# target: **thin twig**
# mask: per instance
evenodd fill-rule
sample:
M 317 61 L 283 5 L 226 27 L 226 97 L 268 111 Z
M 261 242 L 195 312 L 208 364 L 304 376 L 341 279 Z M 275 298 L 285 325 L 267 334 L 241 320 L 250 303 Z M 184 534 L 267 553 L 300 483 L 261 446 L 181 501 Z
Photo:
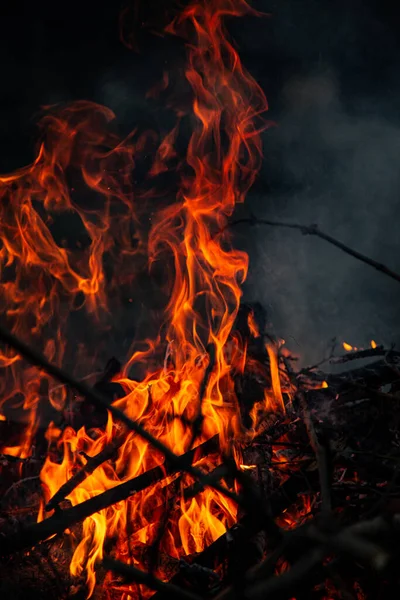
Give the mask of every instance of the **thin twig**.
M 87 463 L 72 476 L 67 482 L 63 484 L 46 505 L 46 511 L 50 511 L 71 494 L 73 490 L 77 487 L 102 464 L 113 457 L 120 446 L 124 443 L 125 439 L 122 435 L 119 435 L 117 439 L 107 446 L 95 456 L 87 458 Z
M 126 564 L 108 557 L 104 557 L 102 565 L 107 569 L 122 576 L 125 580 L 143 584 L 154 590 L 155 590 L 165 598 L 184 600 L 203 600 L 200 596 L 170 583 L 166 583 L 157 578 L 151 573 L 143 571 L 131 565 Z
M 335 357 L 331 357 L 328 361 L 332 364 L 342 364 L 351 361 L 361 359 L 374 357 L 379 356 L 385 356 L 389 351 L 381 345 L 374 348 L 370 348 L 354 351 L 349 352 L 343 355 Z
M 387 565 L 389 558 L 388 554 L 378 546 L 365 538 L 389 531 L 395 533 L 396 525 L 396 514 L 392 521 L 392 527 L 381 517 L 353 524 L 333 534 L 322 533 L 315 520 L 285 533 L 278 548 L 261 563 L 247 572 L 246 577 L 245 598 L 251 600 L 262 600 L 266 598 L 270 600 L 287 599 L 292 594 L 298 592 L 298 588 L 332 550 L 369 564 L 379 571 Z M 301 557 L 289 570 L 278 576 L 271 575 L 272 570 L 280 556 L 287 551 L 289 547 L 296 543 L 303 547 L 306 542 L 315 544 L 308 553 Z M 235 590 L 230 586 L 222 591 L 214 600 L 235 600 Z
M 15 482 L 7 489 L 3 495 L 3 499 L 4 498 L 14 489 L 20 485 L 29 481 L 38 480 L 40 476 L 36 475 L 38 476 L 32 476 L 21 479 Z
M 324 240 L 336 247 L 340 249 L 347 254 L 365 263 L 398 282 L 400 282 L 400 274 L 390 269 L 382 263 L 376 261 L 344 244 L 335 238 L 321 231 L 316 224 L 314 224 L 307 226 L 296 223 L 285 222 L 262 219 L 253 217 L 236 220 L 230 223 L 229 226 L 235 226 L 241 224 L 245 224 L 253 226 L 262 225 L 299 230 L 304 235 L 312 235 Z
M 320 480 L 321 494 L 321 512 L 325 518 L 327 516 L 331 513 L 332 508 L 331 504 L 330 471 L 328 461 L 328 450 L 325 446 L 321 444 L 314 427 L 312 419 L 305 396 L 304 392 L 299 392 L 298 396 L 303 413 L 304 422 L 310 441 L 311 446 L 316 456 Z

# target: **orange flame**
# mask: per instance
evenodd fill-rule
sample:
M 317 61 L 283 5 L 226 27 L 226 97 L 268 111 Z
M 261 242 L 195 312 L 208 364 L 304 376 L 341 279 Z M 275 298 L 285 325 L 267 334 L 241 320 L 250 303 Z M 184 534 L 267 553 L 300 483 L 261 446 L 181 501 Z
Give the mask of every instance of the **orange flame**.
M 285 529 L 292 529 L 298 526 L 307 520 L 312 516 L 312 507 L 313 503 L 311 497 L 307 495 L 303 495 L 300 500 L 297 504 L 284 511 L 281 516 L 277 520 L 279 525 Z
M 267 344 L 266 347 L 270 361 L 271 376 L 272 382 L 272 388 L 276 404 L 281 410 L 285 410 L 284 402 L 282 394 L 280 377 L 279 370 L 277 348 L 271 344 Z
M 131 296 L 134 281 L 148 268 L 154 273 L 162 263 L 167 281 L 160 286 L 168 296 L 160 332 L 132 349 L 121 374 L 113 379 L 122 386 L 126 396 L 114 403 L 130 417 L 138 421 L 179 455 L 187 451 L 192 440 L 191 422 L 202 408 L 203 424 L 197 444 L 218 433 L 222 450 L 228 450 L 243 431 L 231 369 L 234 352 L 230 344 L 248 267 L 248 255 L 233 248 L 225 226 L 237 203 L 243 201 L 257 174 L 262 158 L 260 133 L 267 125 L 260 117 L 268 109 L 263 91 L 244 68 L 222 25 L 224 16 L 240 16 L 252 11 L 244 0 L 206 0 L 188 5 L 164 31 L 186 40 L 188 55 L 185 77 L 192 91 L 193 130 L 184 160 L 177 161 L 176 139 L 185 109 L 177 109 L 177 124 L 159 143 L 149 175 L 149 180 L 170 169 L 171 161 L 176 165 L 179 188 L 175 202 L 154 212 L 148 224 L 149 203 L 155 195 L 154 189 L 134 189 L 132 175 L 136 159 L 156 137 L 155 133 L 141 134 L 134 132 L 122 141 L 107 128 L 115 115 L 107 108 L 83 100 L 65 108 L 49 107 L 41 122 L 42 138 L 34 163 L 0 179 L 0 218 L 2 225 L 0 249 L 0 299 L 11 331 L 42 349 L 47 358 L 59 366 L 74 364 L 77 378 L 94 370 L 102 353 L 106 352 L 113 318 L 123 307 L 123 294 Z M 135 527 L 130 542 L 151 543 L 156 531 L 156 522 L 170 485 L 179 487 L 181 500 L 172 512 L 160 547 L 174 557 L 201 551 L 226 531 L 236 518 L 236 505 L 211 488 L 187 501 L 183 490 L 190 484 L 189 477 L 169 478 L 85 519 L 80 539 L 75 541 L 70 573 L 80 575 L 86 570 L 89 598 L 96 584 L 95 565 L 102 556 L 105 539 L 117 539 L 117 554 L 129 561 L 126 523 Z M 55 411 L 62 411 L 71 400 L 66 389 L 33 367 L 28 367 L 12 350 L 2 350 L 0 363 L 4 376 L 0 385 L 2 416 L 22 408 L 27 426 L 21 443 L 9 451 L 19 456 L 29 456 L 39 422 L 39 407 L 46 398 Z M 45 502 L 91 457 L 122 433 L 109 415 L 105 428 L 59 429 L 50 423 L 47 432 L 49 451 L 41 472 L 44 499 L 38 518 L 45 519 Z M 161 464 L 163 457 L 135 434 L 127 432 L 115 459 L 102 464 L 67 497 L 73 506 Z M 285 410 L 276 346 L 267 345 L 273 389 L 265 390 L 265 410 Z M 77 343 L 82 313 L 93 331 L 86 345 Z M 79 233 L 75 242 L 59 239 L 64 219 Z M 213 470 L 221 457 L 211 456 L 201 462 L 202 469 Z M 260 336 L 254 320 L 248 322 L 253 337 Z M 169 75 L 165 74 L 160 90 L 168 89 Z M 215 356 L 212 364 L 207 350 L 212 344 Z M 96 350 L 91 362 L 85 356 Z M 240 465 L 240 452 L 234 452 Z M 132 372 L 143 374 L 133 379 Z M 204 395 L 199 396 L 205 380 Z
M 254 314 L 251 310 L 248 315 L 247 320 L 250 332 L 255 338 L 261 337 L 260 336 L 259 328 L 256 321 L 254 317 Z

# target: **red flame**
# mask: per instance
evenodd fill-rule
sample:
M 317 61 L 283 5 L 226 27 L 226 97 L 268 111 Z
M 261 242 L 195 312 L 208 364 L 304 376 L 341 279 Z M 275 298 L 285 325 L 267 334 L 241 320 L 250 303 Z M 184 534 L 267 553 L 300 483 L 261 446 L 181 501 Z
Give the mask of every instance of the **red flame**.
M 231 367 L 235 350 L 230 337 L 238 310 L 248 266 L 248 255 L 233 248 L 225 226 L 237 203 L 243 201 L 257 174 L 262 159 L 260 131 L 267 126 L 260 116 L 268 109 L 264 93 L 244 67 L 223 26 L 224 17 L 256 13 L 242 0 L 206 0 L 188 5 L 165 29 L 165 33 L 183 38 L 187 46 L 186 79 L 192 91 L 192 131 L 184 160 L 177 161 L 175 143 L 184 109 L 177 110 L 177 124 L 159 143 L 148 177 L 155 177 L 178 163 L 179 190 L 174 201 L 154 213 L 149 227 L 147 218 L 153 191 L 134 188 L 132 175 L 136 160 L 156 135 L 133 133 L 122 141 L 108 127 L 114 116 L 110 109 L 88 102 L 77 102 L 67 108 L 49 107 L 41 123 L 43 139 L 33 164 L 0 179 L 0 219 L 2 224 L 0 254 L 0 300 L 11 331 L 43 350 L 48 359 L 60 366 L 75 364 L 75 376 L 85 376 L 97 362 L 86 357 L 93 347 L 76 343 L 76 332 L 71 327 L 71 314 L 85 313 L 94 330 L 100 332 L 95 350 L 107 348 L 113 317 L 121 308 L 123 295 L 141 285 L 138 276 L 147 265 L 152 273 L 161 263 L 169 280 L 163 288 L 169 297 L 163 316 L 164 326 L 158 336 L 133 349 L 120 376 L 114 378 L 122 385 L 126 395 L 115 404 L 178 454 L 186 453 L 193 438 L 190 425 L 199 411 L 199 393 L 207 367 L 211 368 L 201 406 L 204 422 L 197 444 L 218 433 L 222 449 L 227 449 L 242 430 Z M 105 538 L 118 537 L 118 555 L 130 562 L 126 530 L 127 522 L 135 522 L 131 542 L 152 543 L 156 515 L 163 503 L 168 480 L 84 520 L 81 538 L 76 543 L 70 571 L 74 576 L 86 571 L 89 597 L 96 583 L 95 564 L 102 556 Z M 191 481 L 182 476 L 180 501 L 172 512 L 161 548 L 174 557 L 200 551 L 224 532 L 236 519 L 236 505 L 211 488 L 187 501 L 182 491 Z M 38 413 L 42 398 L 46 396 L 56 411 L 64 410 L 68 392 L 34 367 L 28 367 L 8 349 L 0 357 L 4 375 L 1 385 L 2 416 L 23 407 L 27 427 L 20 445 L 7 449 L 7 453 L 28 456 L 39 422 Z M 58 429 L 51 423 L 47 432 L 49 451 L 41 473 L 45 503 L 73 473 L 121 432 L 109 415 L 105 429 Z M 135 434 L 126 434 L 115 461 L 103 463 L 67 497 L 74 505 L 162 463 L 162 457 Z M 266 391 L 265 410 L 283 410 L 277 348 L 267 345 L 271 367 L 272 389 Z M 80 242 L 73 245 L 58 238 L 59 220 L 69 219 L 79 231 Z M 218 455 L 201 461 L 207 471 L 218 465 Z M 132 369 L 141 366 L 145 373 L 141 379 L 132 379 Z M 254 336 L 260 335 L 253 318 L 248 324 Z M 169 77 L 166 73 L 160 89 L 168 90 Z M 210 366 L 209 347 L 214 347 L 215 360 Z M 79 181 L 80 189 L 71 188 L 71 181 Z M 159 361 L 160 348 L 165 352 L 165 361 Z M 42 506 L 39 519 L 47 516 Z

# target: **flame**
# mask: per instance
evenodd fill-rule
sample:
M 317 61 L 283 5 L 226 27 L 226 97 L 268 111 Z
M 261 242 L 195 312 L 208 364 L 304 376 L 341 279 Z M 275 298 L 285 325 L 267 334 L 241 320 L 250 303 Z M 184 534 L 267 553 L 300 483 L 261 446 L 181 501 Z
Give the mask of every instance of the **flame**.
M 351 345 L 345 342 L 344 341 L 342 345 L 345 351 L 346 350 L 348 352 L 353 351 L 354 349 Z
M 14 333 L 39 348 L 54 365 L 73 367 L 76 378 L 95 372 L 108 351 L 113 323 L 135 288 L 139 293 L 145 271 L 161 279 L 159 296 L 166 298 L 159 332 L 134 339 L 121 374 L 115 376 L 125 395 L 114 403 L 179 455 L 188 451 L 193 441 L 191 424 L 201 409 L 204 420 L 196 445 L 218 434 L 222 451 L 227 452 L 243 433 L 239 405 L 231 370 L 236 354 L 233 331 L 248 267 L 248 255 L 232 247 L 226 224 L 237 203 L 243 202 L 262 161 L 260 132 L 268 125 L 261 118 L 268 106 L 263 92 L 244 67 L 225 30 L 222 18 L 255 13 L 244 0 L 206 0 L 189 4 L 165 29 L 165 33 L 183 38 L 187 46 L 186 81 L 192 93 L 191 107 L 176 107 L 177 123 L 161 140 L 155 133 L 134 131 L 122 141 L 109 127 L 115 116 L 110 109 L 83 100 L 66 107 L 48 107 L 40 123 L 41 139 L 34 163 L 0 179 L 0 298 L 7 324 Z M 116 555 L 140 565 L 142 560 L 135 553 L 135 543 L 151 544 L 157 534 L 157 522 L 170 496 L 180 498 L 171 510 L 160 548 L 175 558 L 202 550 L 225 532 L 236 520 L 236 505 L 211 488 L 188 500 L 183 492 L 192 482 L 186 475 L 166 479 L 84 520 L 80 536 L 70 535 L 74 550 L 70 571 L 75 577 L 86 573 L 89 598 L 96 586 L 96 564 L 102 557 L 105 540 L 116 540 Z M 74 506 L 162 464 L 164 458 L 137 435 L 124 431 L 109 415 L 104 426 L 57 427 L 51 422 L 47 428 L 48 453 L 40 474 L 44 496 L 37 520 L 46 519 L 45 505 L 58 489 L 111 441 L 121 440 L 115 459 L 103 463 L 67 496 Z M 20 410 L 27 426 L 19 445 L 7 450 L 19 457 L 29 456 L 40 420 L 40 408 L 45 400 L 57 412 L 77 411 L 78 399 L 34 367 L 29 367 L 10 349 L 2 349 L 0 359 L 3 376 L 0 386 L 1 415 Z M 290 383 L 279 368 L 278 347 L 268 343 L 271 389 L 266 389 L 262 411 L 284 410 L 283 392 L 290 392 Z M 159 175 L 174 168 L 179 185 L 174 203 L 161 203 L 157 183 Z M 134 185 L 135 164 L 156 143 L 157 147 L 145 184 Z M 175 144 L 183 116 L 191 117 L 193 128 L 184 158 L 180 157 Z M 220 453 L 196 463 L 209 472 L 220 463 Z M 77 235 L 73 241 L 60 238 L 67 220 Z M 253 317 L 247 322 L 254 338 L 260 335 Z M 167 94 L 170 78 L 166 72 L 159 90 Z M 154 317 L 143 313 L 150 332 Z M 242 469 L 255 467 L 241 464 L 237 448 L 234 455 Z M 243 366 L 251 366 L 243 350 Z
M 371 340 L 370 343 L 372 349 L 378 348 L 377 347 L 377 343 L 373 340 Z
M 277 519 L 278 524 L 285 529 L 289 530 L 297 527 L 307 520 L 312 517 L 312 508 L 313 504 L 312 497 L 308 495 L 302 495 L 298 503 L 283 511 L 282 515 Z
M 250 311 L 248 315 L 247 320 L 249 328 L 249 329 L 252 335 L 256 338 L 260 337 L 260 335 L 259 328 L 255 319 L 253 311 Z
M 284 411 L 285 409 L 283 397 L 282 395 L 281 384 L 279 369 L 277 348 L 271 344 L 267 344 L 266 347 L 270 361 L 271 376 L 272 382 L 272 388 L 274 396 L 275 401 L 278 407 Z

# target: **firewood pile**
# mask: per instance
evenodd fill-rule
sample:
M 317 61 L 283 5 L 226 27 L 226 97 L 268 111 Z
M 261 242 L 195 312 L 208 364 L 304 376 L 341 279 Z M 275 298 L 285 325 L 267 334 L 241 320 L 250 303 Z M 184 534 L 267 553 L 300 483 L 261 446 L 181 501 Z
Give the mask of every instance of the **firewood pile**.
M 158 533 L 152 545 L 137 544 L 132 551 L 147 567 L 147 572 L 116 559 L 111 542 L 97 568 L 99 581 L 113 582 L 96 588 L 95 598 L 120 597 L 124 589 L 132 591 L 138 584 L 162 597 L 191 598 L 352 598 L 385 598 L 391 596 L 399 584 L 399 576 L 396 568 L 400 527 L 400 489 L 398 467 L 400 458 L 399 401 L 400 352 L 376 346 L 369 349 L 338 353 L 334 350 L 321 365 L 295 370 L 296 363 L 288 353 L 278 353 L 279 369 L 290 382 L 290 394 L 283 392 L 285 412 L 267 414 L 256 435 L 249 436 L 243 447 L 243 465 L 238 469 L 231 457 L 225 455 L 213 471 L 206 473 L 199 466 L 202 457 L 219 451 L 218 435 L 213 437 L 182 456 L 177 456 L 154 439 L 149 441 L 165 455 L 164 464 L 75 506 L 66 500 L 71 491 L 105 461 L 113 461 L 121 441 L 114 441 L 96 456 L 86 458 L 86 464 L 67 481 L 47 504 L 46 509 L 51 515 L 35 523 L 40 497 L 39 474 L 45 457 L 38 449 L 26 460 L 2 454 L 0 542 L 2 592 L 4 597 L 79 598 L 87 593 L 84 581 L 69 576 L 68 567 L 71 556 L 70 537 L 78 534 L 83 519 L 161 481 L 165 482 L 164 493 L 165 505 L 158 508 Z M 159 549 L 172 511 L 179 511 L 178 485 L 172 475 L 186 479 L 185 495 L 190 499 L 210 485 L 232 498 L 239 506 L 237 522 L 203 551 L 177 559 Z M 12 345 L 25 357 L 72 387 L 100 414 L 105 405 L 126 428 L 147 436 L 142 427 L 119 412 L 99 388 L 90 389 L 48 364 L 46 360 L 1 329 L 1 339 Z M 272 384 L 245 372 L 237 383 L 244 414 L 249 412 L 262 386 Z M 260 359 L 260 345 L 248 329 L 250 351 Z M 3 422 L 2 434 L 12 436 L 12 424 Z M 355 364 L 353 368 L 336 372 L 344 364 Z M 323 371 L 327 365 L 335 366 L 335 372 Z M 266 365 L 270 359 L 266 352 L 263 359 Z M 241 314 L 248 313 L 249 307 L 244 306 Z

